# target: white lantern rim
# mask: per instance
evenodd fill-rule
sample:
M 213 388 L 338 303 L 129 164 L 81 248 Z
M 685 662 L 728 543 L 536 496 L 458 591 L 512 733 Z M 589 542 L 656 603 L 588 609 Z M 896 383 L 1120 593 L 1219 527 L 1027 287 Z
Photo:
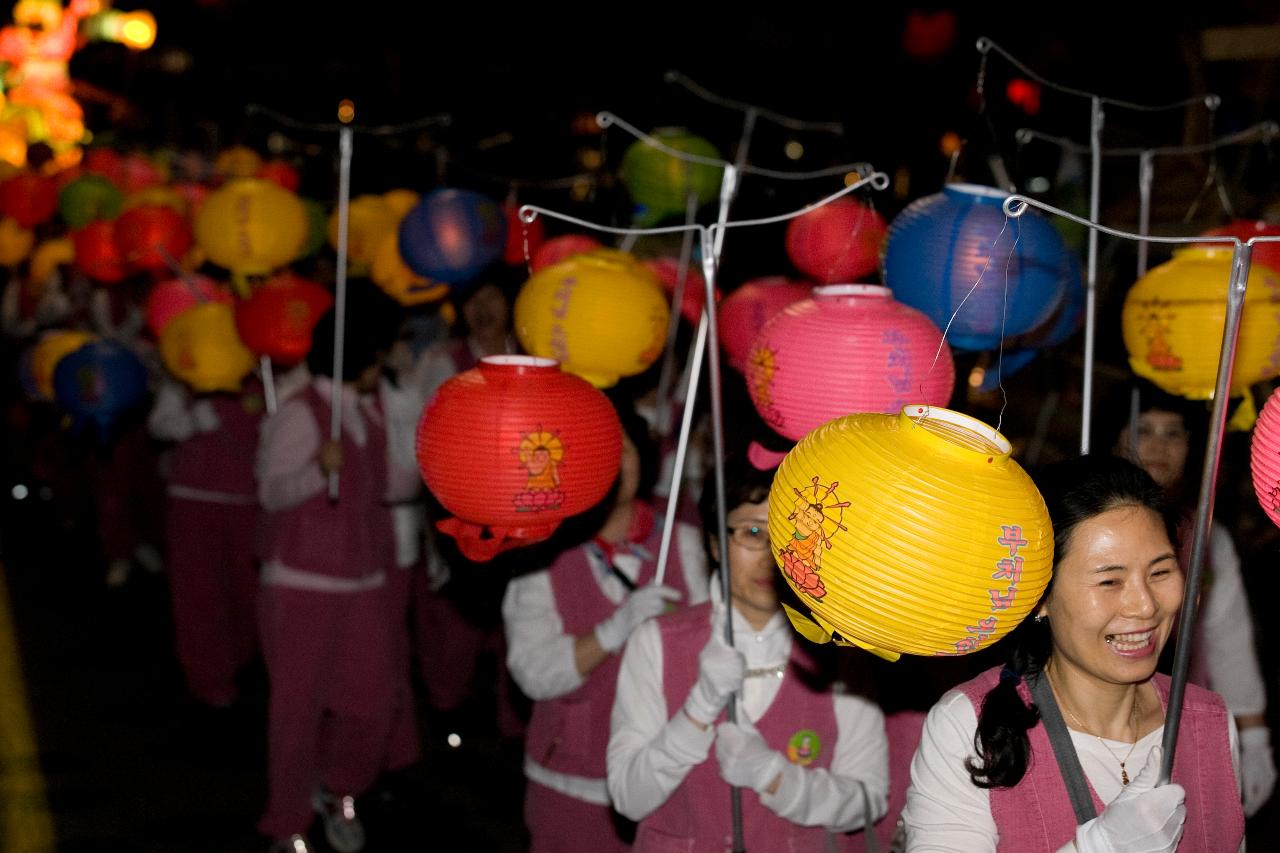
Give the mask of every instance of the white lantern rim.
M 513 366 L 517 367 L 550 368 L 558 367 L 559 363 L 556 359 L 526 355 L 505 355 L 497 355 L 485 356 L 480 359 L 480 363 L 498 366 Z
M 1003 201 L 1011 195 L 1008 191 L 993 187 L 983 185 L 967 183 L 951 183 L 944 185 L 944 190 L 962 194 Z
M 919 403 L 904 406 L 899 416 L 902 421 L 925 429 L 962 449 L 995 456 L 1001 458 L 1008 458 L 1012 452 L 1012 445 L 999 431 L 978 419 L 950 409 Z
M 815 286 L 812 291 L 814 299 L 834 300 L 851 297 L 886 298 L 891 298 L 892 292 L 890 288 L 880 285 L 851 283 L 853 284 L 834 284 Z

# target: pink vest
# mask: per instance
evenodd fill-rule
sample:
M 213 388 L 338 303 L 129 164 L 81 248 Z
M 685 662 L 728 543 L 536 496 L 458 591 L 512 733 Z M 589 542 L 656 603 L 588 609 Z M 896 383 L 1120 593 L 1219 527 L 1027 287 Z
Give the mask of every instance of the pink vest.
M 1233 769 L 1226 707 L 1218 695 L 1188 683 L 1171 779 L 1186 788 L 1186 820 L 1179 853 L 1235 853 L 1244 835 L 1244 816 Z M 1030 851 L 1055 851 L 1074 837 L 1077 822 L 1043 723 L 1039 723 L 1028 732 L 1032 751 L 1027 772 L 1021 782 L 1012 788 L 995 788 L 990 791 L 991 812 L 999 834 L 998 852 L 1023 853 Z M 992 668 L 960 687 L 976 709 L 980 708 L 987 694 L 998 682 L 1000 667 Z M 1152 680 L 1163 705 L 1167 707 L 1169 678 L 1157 672 Z M 1105 807 L 1089 784 L 1094 806 L 1099 815 Z M 1024 683 L 1018 688 L 1028 705 L 1032 700 Z
M 911 781 L 910 774 L 911 763 L 921 740 L 923 727 L 927 715 L 923 712 L 906 710 L 886 715 L 886 730 L 889 746 L 889 784 L 888 805 L 886 814 L 874 827 L 883 849 L 887 850 L 896 832 L 898 821 L 906 802 L 906 793 Z
M 394 537 L 390 510 L 385 503 L 387 487 L 387 456 L 384 427 L 365 418 L 366 444 L 358 446 L 345 428 L 342 433 L 343 463 L 340 472 L 340 499 L 335 503 L 330 502 L 326 488 L 296 506 L 285 510 L 262 513 L 263 555 L 265 561 L 277 561 L 291 569 L 343 578 L 354 579 L 392 568 L 394 563 Z M 307 403 L 325 435 L 329 422 L 329 405 L 310 384 L 297 398 Z
M 720 777 L 714 751 L 702 763 L 693 768 L 664 804 L 640 822 L 633 850 L 637 853 L 667 853 L 674 850 L 689 853 L 719 853 L 732 849 L 732 829 L 729 787 Z M 799 640 L 792 643 L 790 666 L 775 699 L 755 726 L 770 747 L 783 753 L 816 747 L 807 767 L 829 769 L 838 735 L 833 694 L 809 689 L 795 673 L 813 667 Z M 659 618 L 663 650 L 663 684 L 668 716 L 679 712 L 698 675 L 698 653 L 710 638 L 711 604 L 704 604 Z M 760 803 L 759 794 L 743 788 L 742 799 L 744 837 L 748 850 L 827 853 L 826 831 L 820 827 L 803 827 L 779 817 Z M 854 836 L 834 836 L 836 851 L 862 851 L 861 833 Z
M 609 655 L 575 691 L 557 698 L 535 702 L 526 735 L 525 752 L 534 762 L 554 772 L 586 778 L 604 779 L 611 713 L 620 663 L 620 655 Z M 566 635 L 585 636 L 618 607 L 600 589 L 587 555 L 588 544 L 563 552 L 548 570 L 554 598 Z M 661 537 L 661 527 L 655 525 L 643 543 L 636 545 L 619 545 L 617 551 L 628 550 L 644 559 L 636 583 L 637 587 L 650 583 L 655 575 L 655 561 Z M 680 590 L 685 596 L 684 571 L 676 548 L 672 548 L 663 584 Z
M 239 395 L 217 395 L 210 398 L 220 426 L 211 432 L 199 433 L 173 447 L 170 458 L 170 484 L 231 495 L 256 498 L 254 462 L 262 413 L 261 387 L 255 383 Z M 246 407 L 246 401 L 251 405 L 256 404 L 255 412 Z

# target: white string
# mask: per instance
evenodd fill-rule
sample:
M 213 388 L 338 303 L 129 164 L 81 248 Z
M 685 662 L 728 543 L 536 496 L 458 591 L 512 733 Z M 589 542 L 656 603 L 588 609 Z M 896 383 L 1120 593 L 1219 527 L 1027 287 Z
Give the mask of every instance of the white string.
M 605 111 L 597 114 L 597 122 L 601 128 L 608 128 L 615 125 L 641 142 L 670 156 L 688 163 L 708 166 L 722 169 L 731 165 L 728 161 L 682 151 L 665 144 L 659 139 L 643 132 L 623 119 L 610 112 Z M 871 170 L 870 164 L 863 162 L 855 162 L 804 172 L 791 172 L 768 169 L 744 164 L 739 171 L 745 174 L 751 174 L 781 180 L 808 180 L 853 172 L 862 176 Z
M 1159 156 L 1182 156 L 1212 152 L 1220 148 L 1255 142 L 1271 143 L 1280 133 L 1280 124 L 1274 121 L 1265 121 L 1207 143 L 1139 148 L 1134 147 L 1103 149 L 1102 154 L 1109 157 L 1150 155 Z M 1025 144 L 1032 141 L 1046 142 L 1075 153 L 1085 153 L 1091 150 L 1089 146 L 1066 138 L 1048 134 L 1028 128 L 1021 128 L 1014 134 L 1018 144 Z
M 1215 94 L 1194 96 L 1172 103 L 1161 105 L 1147 105 L 1109 98 L 1049 81 L 1018 60 L 989 38 L 984 36 L 977 39 L 976 48 L 983 56 L 979 74 L 979 93 L 982 93 L 982 79 L 985 75 L 986 67 L 985 57 L 991 51 L 995 51 L 1026 76 L 1042 86 L 1067 94 L 1089 99 L 1096 99 L 1108 105 L 1137 111 L 1154 112 L 1176 109 L 1200 103 L 1212 112 L 1216 110 L 1222 100 Z
M 1015 237 L 1009 256 L 1006 261 L 1002 314 L 1001 334 L 1000 338 L 997 362 L 997 383 L 1002 396 L 1002 406 L 997 420 L 996 431 L 999 432 L 1002 426 L 1003 415 L 1007 407 L 1008 401 L 1007 391 L 1003 385 L 1003 354 L 1005 341 L 1007 320 L 1007 309 L 1009 285 L 1009 270 L 1016 253 L 1018 244 L 1020 240 L 1020 220 L 1015 220 Z
M 753 113 L 774 123 L 798 131 L 810 130 L 827 132 L 839 135 L 844 134 L 844 124 L 839 122 L 819 122 L 803 120 L 783 115 L 764 108 L 714 94 L 678 71 L 672 70 L 663 75 L 666 82 L 678 84 L 696 96 L 708 102 L 744 113 Z
M 931 374 L 939 359 L 950 329 L 955 320 L 966 303 L 980 285 L 990 265 L 995 249 L 1008 226 L 1010 217 L 1006 212 L 1006 219 L 1000 231 L 992 244 L 992 251 L 988 253 L 985 263 L 976 281 L 968 291 L 948 320 L 933 361 L 927 376 Z

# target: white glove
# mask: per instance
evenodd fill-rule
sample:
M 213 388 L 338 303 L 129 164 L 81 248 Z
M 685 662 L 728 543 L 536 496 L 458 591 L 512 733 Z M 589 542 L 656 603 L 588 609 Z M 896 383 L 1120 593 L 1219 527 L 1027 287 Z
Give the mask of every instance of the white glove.
M 1277 771 L 1272 752 L 1268 728 L 1264 726 L 1253 726 L 1239 730 L 1239 743 L 1241 751 L 1241 771 L 1243 786 L 1243 806 L 1246 817 L 1251 817 L 1270 799 L 1277 780 Z
M 1183 832 L 1186 815 L 1185 790 L 1175 783 L 1153 788 L 1159 774 L 1162 748 L 1158 746 L 1152 749 L 1143 770 L 1105 809 L 1098 817 L 1079 826 L 1076 835 L 1076 843 L 1080 853 L 1174 853 Z
M 693 720 L 705 726 L 714 722 L 733 693 L 741 687 L 745 675 L 746 661 L 742 653 L 727 645 L 719 633 L 713 631 L 712 637 L 699 654 L 699 672 L 698 677 L 683 706 L 685 713 Z
M 197 432 L 202 433 L 212 432 L 220 428 L 220 422 L 212 403 L 206 399 L 202 399 L 195 402 L 192 407 L 191 412 Z
M 678 601 L 681 597 L 681 592 L 668 586 L 649 585 L 633 591 L 611 616 L 596 625 L 594 633 L 602 649 L 608 652 L 615 652 L 622 648 L 628 636 L 643 622 L 664 612 L 668 602 Z
M 722 780 L 734 786 L 748 788 L 763 794 L 778 779 L 788 763 L 786 757 L 768 746 L 761 735 L 754 728 L 726 722 L 717 726 L 716 739 L 716 754 Z

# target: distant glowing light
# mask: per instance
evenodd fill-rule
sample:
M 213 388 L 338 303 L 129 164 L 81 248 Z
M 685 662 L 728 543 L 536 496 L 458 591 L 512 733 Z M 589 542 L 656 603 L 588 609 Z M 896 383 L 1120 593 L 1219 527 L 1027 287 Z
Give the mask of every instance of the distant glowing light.
M 985 378 L 985 369 L 980 366 L 975 366 L 971 372 L 968 379 L 968 383 L 971 388 L 980 388 Z
M 449 746 L 453 748 L 457 748 L 461 746 L 462 740 L 460 736 L 456 733 L 450 733 L 447 737 L 446 741 Z
M 939 146 L 941 152 L 945 157 L 950 157 L 960 150 L 963 144 L 963 140 L 958 133 L 951 131 L 947 131 L 941 138 Z
M 12 495 L 15 500 L 25 500 L 29 494 L 28 486 L 20 483 L 13 486 L 12 491 Z
M 344 99 L 339 103 L 338 112 L 338 118 L 341 123 L 348 124 L 353 121 L 355 114 L 355 109 L 353 101 L 349 99 Z
M 784 147 L 784 152 L 786 157 L 793 161 L 801 159 L 804 153 L 804 147 L 799 141 L 791 140 Z
M 124 14 L 120 30 L 120 41 L 132 50 L 144 50 L 149 48 L 154 44 L 156 37 L 156 23 L 154 17 L 147 11 L 136 11 Z
M 1050 182 L 1048 178 L 1043 176 L 1038 176 L 1031 179 L 1028 184 L 1029 191 L 1035 193 L 1042 193 L 1050 190 Z

